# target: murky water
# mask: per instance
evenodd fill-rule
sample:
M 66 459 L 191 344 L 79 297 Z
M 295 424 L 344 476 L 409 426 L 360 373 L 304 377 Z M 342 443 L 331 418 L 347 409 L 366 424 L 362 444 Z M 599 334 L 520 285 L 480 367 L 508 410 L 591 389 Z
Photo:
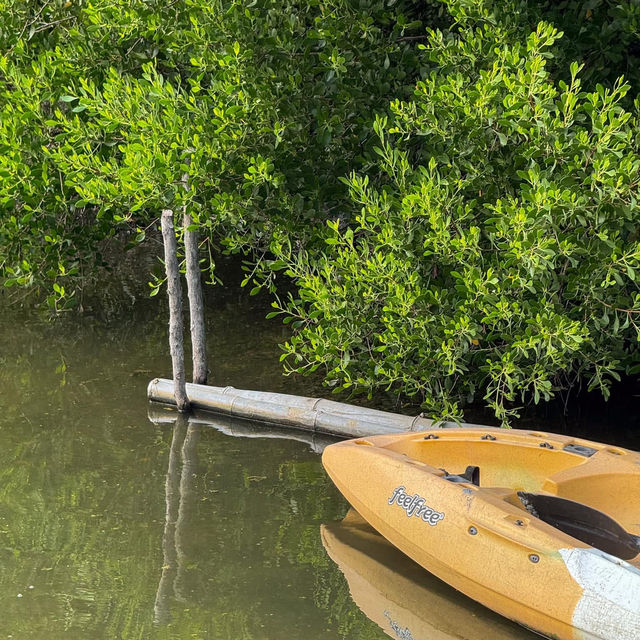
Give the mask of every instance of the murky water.
M 162 410 L 151 412 L 156 421 L 149 420 L 146 386 L 151 377 L 169 375 L 164 306 L 153 300 L 108 323 L 88 317 L 50 324 L 33 316 L 5 313 L 0 320 L 0 639 L 203 639 L 254 640 L 292 638 L 373 640 L 390 636 L 407 640 L 511 638 L 530 639 L 535 636 L 475 605 L 426 575 L 371 532 L 359 536 L 339 522 L 348 507 L 325 475 L 313 443 L 288 439 L 230 436 L 223 432 L 257 436 L 249 425 L 220 422 L 217 427 L 180 421 Z M 280 328 L 264 325 L 264 312 L 239 299 L 209 312 L 209 338 L 214 384 L 311 394 L 313 382 L 293 382 L 280 376 L 277 343 L 284 338 Z

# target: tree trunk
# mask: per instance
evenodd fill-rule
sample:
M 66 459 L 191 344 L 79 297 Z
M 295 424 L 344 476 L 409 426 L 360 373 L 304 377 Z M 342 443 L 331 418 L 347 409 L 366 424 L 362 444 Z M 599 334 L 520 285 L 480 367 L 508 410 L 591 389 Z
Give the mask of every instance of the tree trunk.
M 169 210 L 163 210 L 161 218 L 161 225 L 164 245 L 165 259 L 165 266 L 168 286 L 169 306 L 170 317 L 169 322 L 169 339 L 174 381 L 174 389 L 176 404 L 179 411 L 184 412 L 189 411 L 190 405 L 186 390 L 186 383 L 184 363 L 183 332 L 182 297 L 177 250 L 177 244 L 173 220 L 173 212 Z

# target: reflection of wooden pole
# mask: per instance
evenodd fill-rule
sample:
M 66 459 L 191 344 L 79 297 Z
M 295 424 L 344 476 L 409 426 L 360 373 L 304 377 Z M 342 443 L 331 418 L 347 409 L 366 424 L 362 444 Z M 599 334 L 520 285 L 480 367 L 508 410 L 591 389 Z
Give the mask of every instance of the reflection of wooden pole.
M 208 372 L 207 368 L 205 322 L 201 278 L 198 250 L 198 232 L 189 228 L 194 224 L 191 215 L 185 211 L 183 218 L 186 265 L 186 275 L 190 314 L 190 322 L 193 368 L 193 383 L 206 384 Z
M 174 581 L 174 594 L 179 600 L 186 601 L 184 593 L 185 572 L 187 563 L 187 557 L 184 544 L 185 523 L 188 523 L 189 514 L 193 506 L 193 482 L 197 469 L 197 446 L 199 438 L 199 425 L 189 423 L 182 447 L 182 468 L 179 487 L 180 500 L 175 529 L 176 573 Z
M 166 275 L 167 275 L 170 317 L 169 324 L 169 340 L 173 371 L 175 400 L 178 410 L 182 412 L 188 411 L 190 407 L 185 385 L 186 384 L 184 364 L 182 302 L 182 296 L 177 251 L 177 244 L 173 221 L 173 212 L 169 210 L 163 210 L 161 218 L 161 224 L 164 246 Z
M 176 574 L 177 557 L 175 541 L 176 531 L 176 524 L 180 507 L 179 502 L 180 478 L 179 474 L 180 454 L 185 437 L 185 433 L 187 429 L 187 422 L 184 416 L 180 415 L 174 424 L 172 441 L 169 456 L 165 487 L 165 499 L 166 503 L 165 518 L 165 525 L 163 537 L 163 563 L 162 572 L 157 591 L 154 608 L 154 623 L 159 624 L 167 624 L 170 619 L 170 609 L 169 602 L 173 578 Z

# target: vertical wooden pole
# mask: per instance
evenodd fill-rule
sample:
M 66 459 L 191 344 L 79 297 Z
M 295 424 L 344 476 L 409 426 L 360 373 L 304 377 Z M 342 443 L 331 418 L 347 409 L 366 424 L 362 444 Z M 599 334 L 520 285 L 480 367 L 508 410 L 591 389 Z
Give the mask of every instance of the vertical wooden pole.
M 183 215 L 184 237 L 186 264 L 186 276 L 190 315 L 190 330 L 192 349 L 193 377 L 193 383 L 206 385 L 208 374 L 206 351 L 206 343 L 205 322 L 198 244 L 199 240 L 197 230 L 189 230 L 193 224 L 193 220 L 185 205 Z M 189 174 L 185 173 L 182 177 L 182 183 L 185 190 L 189 191 Z
M 163 209 L 161 217 L 161 226 L 164 245 L 166 275 L 167 275 L 170 317 L 169 322 L 169 338 L 173 372 L 174 394 L 178 410 L 182 412 L 190 411 L 190 404 L 186 392 L 186 383 L 184 363 L 182 301 L 182 297 L 177 250 L 177 244 L 173 220 L 173 211 Z

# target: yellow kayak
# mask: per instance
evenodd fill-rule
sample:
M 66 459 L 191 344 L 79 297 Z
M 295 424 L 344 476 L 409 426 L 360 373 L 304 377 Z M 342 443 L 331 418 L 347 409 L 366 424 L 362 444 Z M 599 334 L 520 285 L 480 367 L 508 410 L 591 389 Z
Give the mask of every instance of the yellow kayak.
M 321 536 L 323 545 L 329 556 L 338 566 L 347 580 L 352 598 L 361 610 L 391 638 L 409 640 L 534 640 L 538 637 L 462 595 L 420 567 L 381 536 L 354 510 L 350 509 L 343 521 L 321 525 Z
M 336 486 L 371 526 L 421 566 L 476 601 L 541 634 L 561 640 L 640 640 L 640 454 L 624 449 L 548 433 L 480 428 L 463 428 L 367 437 L 334 444 L 325 449 L 322 462 Z

